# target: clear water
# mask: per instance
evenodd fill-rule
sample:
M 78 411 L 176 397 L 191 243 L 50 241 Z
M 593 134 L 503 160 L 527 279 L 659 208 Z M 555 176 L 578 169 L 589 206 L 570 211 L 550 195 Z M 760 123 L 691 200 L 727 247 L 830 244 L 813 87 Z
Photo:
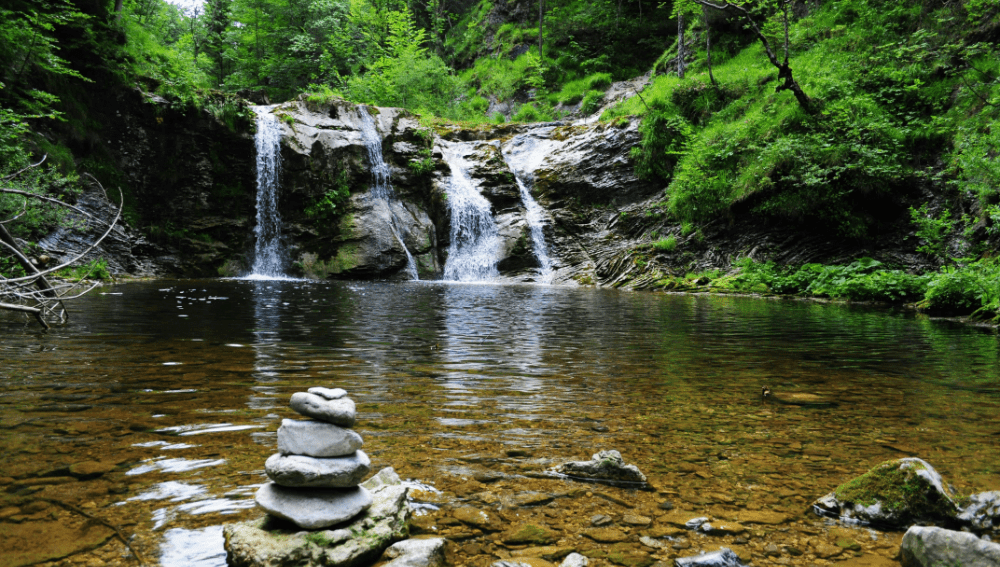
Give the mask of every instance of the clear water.
M 251 108 L 256 116 L 257 131 L 255 135 L 257 195 L 257 214 L 256 218 L 254 259 L 249 277 L 256 279 L 284 278 L 283 268 L 285 261 L 281 235 L 281 218 L 278 206 L 281 174 L 280 144 L 282 135 L 278 119 L 271 112 L 274 106 L 255 106 Z
M 450 169 L 451 175 L 446 189 L 448 207 L 450 214 L 450 243 L 443 276 L 443 280 L 463 282 L 488 282 L 496 279 L 499 275 L 497 264 L 499 260 L 500 240 L 498 229 L 492 214 L 490 202 L 479 193 L 468 172 L 469 164 L 462 153 L 469 150 L 467 145 L 460 143 L 443 145 L 444 158 Z
M 504 527 L 528 521 L 549 526 L 572 548 L 612 552 L 617 548 L 581 537 L 594 514 L 611 514 L 619 527 L 626 512 L 653 518 L 650 528 L 629 528 L 634 536 L 664 527 L 663 499 L 692 514 L 723 518 L 745 510 L 786 513 L 786 524 L 754 526 L 743 545 L 730 536 L 679 535 L 687 549 L 633 550 L 666 559 L 724 545 L 756 553 L 767 544 L 800 546 L 807 554 L 787 557 L 792 565 L 809 565 L 810 541 L 840 534 L 833 525 L 808 513 L 809 502 L 881 461 L 910 455 L 925 458 L 962 492 L 1000 489 L 1000 342 L 994 332 L 936 321 L 912 314 L 839 305 L 732 297 L 678 296 L 550 286 L 503 286 L 483 284 L 250 281 L 132 282 L 74 301 L 70 325 L 45 333 L 6 313 L 0 320 L 0 554 L 13 558 L 13 530 L 73 521 L 73 515 L 55 508 L 32 515 L 27 507 L 41 497 L 65 501 L 118 525 L 152 564 L 223 566 L 219 525 L 259 516 L 252 500 L 281 419 L 295 416 L 287 406 L 290 394 L 315 385 L 344 387 L 358 403 L 358 426 L 374 467 L 392 466 L 417 486 L 417 504 L 431 519 L 448 517 L 456 506 L 471 505 L 501 516 Z M 585 458 L 602 449 L 617 449 L 648 476 L 659 491 L 636 491 L 530 477 L 560 462 Z M 486 564 L 514 551 L 495 544 L 496 534 L 481 534 L 441 521 L 437 533 L 456 539 L 455 564 Z M 761 385 L 780 393 L 814 393 L 837 403 L 824 409 L 760 404 Z M 892 557 L 901 535 L 856 530 L 863 553 Z M 114 469 L 95 480 L 66 478 L 66 467 L 83 460 L 110 463 Z M 113 541 L 75 557 L 122 564 L 121 545 Z M 532 492 L 559 496 L 548 505 L 518 508 L 517 499 Z M 471 478 L 486 471 L 506 474 L 508 479 L 484 485 Z M 49 530 L 26 542 L 32 550 L 54 545 Z M 30 486 L 39 474 L 69 482 Z

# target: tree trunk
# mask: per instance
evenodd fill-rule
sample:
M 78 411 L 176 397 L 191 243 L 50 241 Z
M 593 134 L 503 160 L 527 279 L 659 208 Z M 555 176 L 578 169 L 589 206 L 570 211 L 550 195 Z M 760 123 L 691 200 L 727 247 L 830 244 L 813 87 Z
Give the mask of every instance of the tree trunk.
M 538 44 L 539 58 L 541 61 L 543 54 L 543 34 L 544 12 L 544 8 L 545 0 L 539 0 L 539 27 Z
M 114 10 L 116 14 L 116 21 L 120 21 L 121 19 L 123 7 L 123 0 L 116 0 Z
M 684 60 L 684 15 L 682 13 L 678 15 L 678 30 L 677 63 L 677 73 L 679 78 L 684 78 L 685 67 Z
M 717 88 L 719 87 L 714 77 L 712 68 L 711 53 L 710 26 L 706 26 L 706 60 L 708 72 L 711 84 Z

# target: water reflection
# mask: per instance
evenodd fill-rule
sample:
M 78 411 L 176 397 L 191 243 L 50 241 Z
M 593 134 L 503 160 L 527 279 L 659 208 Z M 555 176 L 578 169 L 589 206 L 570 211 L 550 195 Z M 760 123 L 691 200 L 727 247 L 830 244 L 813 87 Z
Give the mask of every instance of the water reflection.
M 84 297 L 70 326 L 42 335 L 0 318 L 0 424 L 6 494 L 19 494 L 22 480 L 57 473 L 82 460 L 108 462 L 102 478 L 49 486 L 37 494 L 80 504 L 93 500 L 115 522 L 138 519 L 137 536 L 152 548 L 163 542 L 162 565 L 221 564 L 212 525 L 254 516 L 252 493 L 263 481 L 263 460 L 274 451 L 277 420 L 296 416 L 286 407 L 289 394 L 313 385 L 345 387 L 358 402 L 360 429 L 375 466 L 395 466 L 403 475 L 443 488 L 484 470 L 515 476 L 606 449 L 619 449 L 657 483 L 677 493 L 670 497 L 693 507 L 718 493 L 739 504 L 797 512 L 799 505 L 883 459 L 912 454 L 925 457 L 962 489 L 999 489 L 1000 456 L 990 450 L 1000 429 L 1000 345 L 995 334 L 888 310 L 741 298 L 670 296 L 537 286 L 500 286 L 432 283 L 232 281 L 122 285 L 111 295 Z M 810 409 L 760 405 L 761 385 L 783 392 L 817 393 L 837 400 L 837 407 Z M 206 542 L 204 554 L 176 555 L 188 536 Z M 531 457 L 511 458 L 507 451 L 528 451 Z

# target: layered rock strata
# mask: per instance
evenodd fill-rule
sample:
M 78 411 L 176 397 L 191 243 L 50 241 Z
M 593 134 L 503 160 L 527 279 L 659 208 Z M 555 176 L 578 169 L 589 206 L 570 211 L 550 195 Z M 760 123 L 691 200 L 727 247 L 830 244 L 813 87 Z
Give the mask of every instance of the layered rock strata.
M 271 481 L 259 489 L 255 498 L 257 505 L 271 515 L 294 523 L 303 529 L 320 529 L 347 521 L 369 508 L 373 502 L 371 493 L 359 484 L 371 470 L 370 459 L 360 448 L 364 444 L 361 436 L 347 428 L 355 424 L 356 412 L 355 405 L 344 390 L 315 387 L 293 395 L 290 404 L 293 410 L 313 420 L 284 420 L 278 431 L 278 452 L 266 460 L 265 470 Z

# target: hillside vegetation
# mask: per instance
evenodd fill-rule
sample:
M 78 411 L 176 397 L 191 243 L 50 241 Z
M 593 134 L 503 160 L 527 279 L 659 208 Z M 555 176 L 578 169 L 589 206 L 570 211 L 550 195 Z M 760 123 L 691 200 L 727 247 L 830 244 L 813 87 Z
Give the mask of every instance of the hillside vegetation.
M 584 116 L 604 108 L 600 121 L 642 116 L 643 143 L 632 151 L 638 173 L 663 184 L 662 210 L 689 234 L 705 223 L 724 219 L 787 224 L 845 239 L 872 240 L 907 229 L 913 233 L 912 248 L 944 271 L 914 283 L 904 297 L 944 308 L 979 309 L 993 317 L 1000 309 L 1000 269 L 995 258 L 1000 232 L 1000 131 L 994 125 L 1000 113 L 1000 5 L 990 0 L 892 2 L 885 0 L 801 1 L 760 0 L 704 1 L 549 0 L 542 3 L 512 0 L 214 0 L 186 12 L 161 0 L 15 0 L 0 16 L 0 176 L 14 172 L 44 152 L 50 165 L 17 180 L 20 187 L 71 194 L 84 167 L 114 176 L 113 160 L 96 148 L 76 143 L 94 131 L 81 90 L 138 87 L 169 99 L 175 108 L 209 111 L 234 129 L 247 122 L 246 100 L 275 103 L 305 94 L 316 99 L 339 97 L 360 103 L 406 107 L 428 120 L 470 123 L 543 121 Z M 604 95 L 611 84 L 648 74 L 649 81 L 639 94 L 610 107 Z M 15 229 L 21 238 L 34 239 L 53 219 L 39 211 Z M 1 195 L 0 216 L 9 217 L 21 204 Z M 767 267 L 771 279 L 798 273 L 795 267 Z M 959 299 L 933 295 L 943 277 Z

